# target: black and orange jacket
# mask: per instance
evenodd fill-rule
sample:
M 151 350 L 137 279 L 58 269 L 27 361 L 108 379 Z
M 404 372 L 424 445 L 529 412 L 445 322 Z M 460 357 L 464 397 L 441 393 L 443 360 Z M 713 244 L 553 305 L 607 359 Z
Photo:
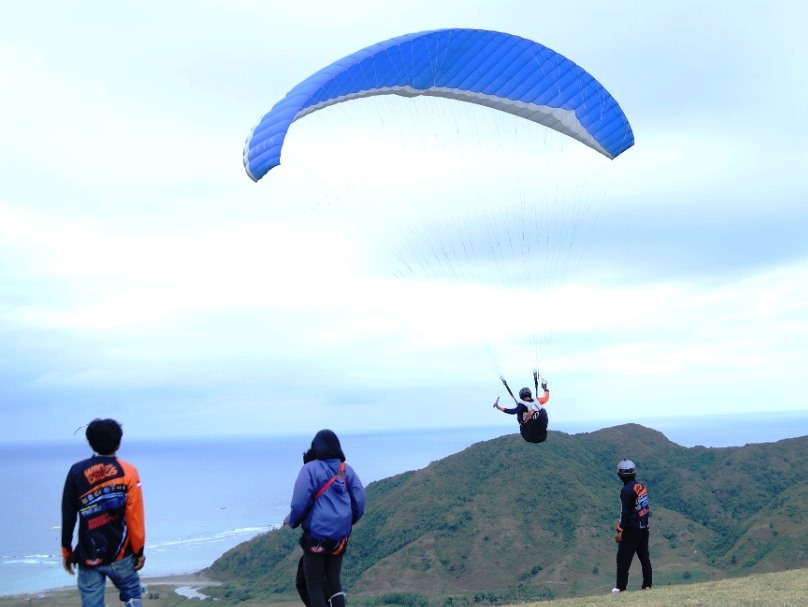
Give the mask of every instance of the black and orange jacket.
M 62 503 L 62 553 L 65 558 L 73 554 L 73 561 L 89 567 L 110 563 L 129 555 L 142 556 L 145 543 L 145 528 L 143 499 L 139 476 L 135 467 L 113 456 L 100 456 L 96 455 L 73 465 L 68 473 L 64 487 Z M 72 547 L 73 531 L 78 517 L 78 541 L 74 551 Z
M 525 421 L 522 415 L 530 409 L 528 405 L 533 404 L 533 400 L 527 403 L 523 401 L 517 401 L 516 406 L 512 408 L 503 408 L 502 411 L 507 414 L 517 415 L 517 422 L 521 427 Z M 544 394 L 536 399 L 539 405 L 544 405 L 549 401 L 550 395 L 549 390 L 545 389 Z
M 649 524 L 650 508 L 648 492 L 645 486 L 641 483 L 633 479 L 624 480 L 624 485 L 621 491 L 620 497 L 621 501 L 621 512 L 620 519 L 617 530 L 621 532 L 626 528 L 635 529 L 649 529 Z

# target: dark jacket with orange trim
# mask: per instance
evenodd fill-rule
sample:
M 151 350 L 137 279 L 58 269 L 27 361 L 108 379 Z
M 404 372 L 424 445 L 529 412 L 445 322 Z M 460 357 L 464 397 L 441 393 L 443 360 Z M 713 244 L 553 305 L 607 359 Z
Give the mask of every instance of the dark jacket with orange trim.
M 143 556 L 145 541 L 144 503 L 138 471 L 134 466 L 112 455 L 95 455 L 72 465 L 68 473 L 63 490 L 61 546 L 64 558 L 73 555 L 74 562 L 91 567 L 110 563 L 130 555 L 137 557 Z M 78 537 L 75 551 L 72 546 L 73 534 L 78 517 Z
M 621 512 L 620 519 L 617 530 L 622 532 L 625 528 L 636 529 L 649 529 L 650 504 L 647 489 L 643 484 L 633 478 L 624 480 L 624 485 L 620 492 L 621 506 Z
M 517 415 L 517 421 L 520 426 L 527 421 L 523 419 L 523 414 L 529 410 L 529 406 L 535 404 L 532 399 L 527 402 L 517 402 L 515 407 L 509 408 L 497 407 L 504 413 L 513 415 Z M 544 388 L 544 394 L 536 399 L 539 405 L 544 405 L 549 401 L 550 395 L 549 389 Z

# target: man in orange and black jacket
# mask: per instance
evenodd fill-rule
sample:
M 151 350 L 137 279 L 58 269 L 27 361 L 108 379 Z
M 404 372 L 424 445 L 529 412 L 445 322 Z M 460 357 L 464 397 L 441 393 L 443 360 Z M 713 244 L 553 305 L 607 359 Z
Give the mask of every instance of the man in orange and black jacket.
M 629 571 L 634 555 L 637 555 L 642 567 L 642 590 L 650 589 L 652 585 L 652 568 L 649 553 L 649 526 L 650 506 L 647 488 L 635 479 L 636 470 L 635 465 L 631 460 L 624 459 L 618 463 L 617 474 L 624 484 L 620 494 L 621 506 L 621 513 L 615 540 L 619 545 L 616 560 L 616 586 L 611 592 L 615 594 L 627 590 Z
M 82 607 L 104 607 L 104 588 L 107 577 L 117 587 L 121 601 L 129 607 L 141 607 L 141 586 L 138 572 L 144 565 L 145 528 L 143 499 L 138 471 L 134 466 L 116 457 L 123 431 L 117 421 L 110 419 L 95 419 L 87 426 L 86 437 L 95 455 L 72 465 L 68 473 L 63 490 L 61 543 L 64 569 L 72 575 L 78 567 L 78 587 L 82 600 Z M 75 550 L 72 545 L 73 533 L 78 518 L 78 538 Z

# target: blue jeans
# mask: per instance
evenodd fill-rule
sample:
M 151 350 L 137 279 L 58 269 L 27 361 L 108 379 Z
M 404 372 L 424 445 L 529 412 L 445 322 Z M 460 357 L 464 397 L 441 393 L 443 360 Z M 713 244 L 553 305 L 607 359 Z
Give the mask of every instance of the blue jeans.
M 141 585 L 138 574 L 134 567 L 134 557 L 130 555 L 112 563 L 93 567 L 89 567 L 79 564 L 77 582 L 82 601 L 82 607 L 105 607 L 104 591 L 107 576 L 119 591 L 119 597 L 122 602 L 127 602 L 134 598 L 138 600 L 130 607 L 140 607 Z

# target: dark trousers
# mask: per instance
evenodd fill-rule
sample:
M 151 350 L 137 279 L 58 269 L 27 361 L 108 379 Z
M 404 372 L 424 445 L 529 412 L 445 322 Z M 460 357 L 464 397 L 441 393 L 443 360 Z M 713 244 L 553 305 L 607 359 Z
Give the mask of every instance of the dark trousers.
M 642 589 L 650 588 L 652 584 L 652 568 L 649 553 L 649 530 L 625 528 L 622 533 L 622 540 L 619 544 L 616 559 L 616 588 L 622 591 L 626 590 L 628 583 L 629 571 L 635 552 L 641 564 L 643 580 Z
M 295 582 L 296 588 L 302 601 L 306 607 L 312 607 L 309 598 L 307 586 L 304 569 L 304 557 L 302 554 L 298 563 Z
M 305 551 L 303 557 L 303 569 L 309 601 L 307 604 L 311 607 L 326 607 L 327 602 L 332 607 L 344 607 L 345 603 L 341 585 L 341 571 L 344 552 L 337 556 L 318 554 L 313 554 Z

